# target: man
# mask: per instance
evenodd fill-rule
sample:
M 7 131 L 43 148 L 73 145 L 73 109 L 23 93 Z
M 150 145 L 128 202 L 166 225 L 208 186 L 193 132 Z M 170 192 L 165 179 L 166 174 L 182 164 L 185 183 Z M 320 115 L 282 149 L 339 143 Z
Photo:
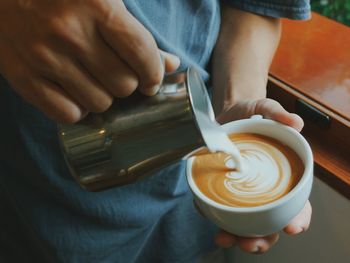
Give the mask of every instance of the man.
M 156 93 L 164 73 L 159 54 L 165 56 L 165 72 L 193 65 L 197 67 L 206 81 L 211 76 L 213 91 L 213 103 L 218 121 L 222 123 L 256 114 L 279 121 L 300 130 L 304 124 L 298 116 L 288 113 L 276 102 L 265 98 L 268 69 L 279 40 L 280 24 L 278 17 L 305 19 L 309 17 L 309 5 L 307 0 L 241 0 L 214 1 L 210 0 L 147 1 L 95 0 L 40 0 L 22 1 L 4 0 L 0 2 L 0 72 L 3 77 L 0 83 L 0 115 L 2 122 L 0 133 L 0 187 L 3 231 L 1 237 L 0 259 L 4 262 L 120 262 L 194 262 L 215 248 L 214 242 L 223 247 L 238 245 L 245 251 L 256 253 L 264 252 L 278 240 L 278 234 L 256 239 L 241 238 L 222 232 L 196 212 L 184 176 L 184 163 L 180 161 L 147 179 L 134 184 L 97 193 L 90 193 L 80 188 L 70 175 L 59 148 L 55 122 L 76 122 L 91 112 L 103 112 L 116 100 L 128 96 L 137 89 L 150 96 Z M 286 233 L 295 234 L 307 229 L 311 214 L 310 203 L 285 229 Z

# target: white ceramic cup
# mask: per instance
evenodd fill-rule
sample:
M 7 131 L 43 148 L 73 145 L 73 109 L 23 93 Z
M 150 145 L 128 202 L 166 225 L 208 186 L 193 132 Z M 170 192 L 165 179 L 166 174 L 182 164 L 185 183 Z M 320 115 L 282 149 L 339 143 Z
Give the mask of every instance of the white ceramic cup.
M 252 118 L 230 122 L 222 126 L 228 134 L 237 133 L 254 133 L 264 135 L 275 139 L 288 146 L 296 152 L 304 163 L 304 172 L 301 178 L 297 184 L 290 192 L 274 202 L 259 206 L 253 207 L 233 207 L 217 203 L 206 196 L 198 189 L 192 177 L 192 157 L 188 158 L 187 165 L 187 180 L 194 197 L 196 203 L 203 214 L 210 220 L 225 231 L 241 236 L 252 237 L 268 235 L 280 231 L 301 211 L 308 199 L 311 191 L 313 179 L 313 157 L 311 149 L 308 143 L 301 134 L 292 128 L 281 124 L 275 121 L 264 119 L 260 116 L 253 116 Z M 199 149 L 186 156 L 188 157 L 196 153 Z

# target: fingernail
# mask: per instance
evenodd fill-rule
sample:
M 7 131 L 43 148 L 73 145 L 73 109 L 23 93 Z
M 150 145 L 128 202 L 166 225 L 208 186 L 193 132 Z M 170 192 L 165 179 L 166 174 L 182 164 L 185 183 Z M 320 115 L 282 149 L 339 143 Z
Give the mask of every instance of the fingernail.
M 264 242 L 260 241 L 258 241 L 255 246 L 251 252 L 252 253 L 256 254 L 260 254 L 264 252 L 264 247 L 266 247 L 266 244 Z
M 163 63 L 164 67 L 165 65 L 165 70 L 166 72 L 170 72 L 175 70 L 179 67 L 181 63 L 180 58 L 175 55 L 168 53 L 167 52 L 166 61 L 167 59 L 166 64 L 164 60 Z
M 260 246 L 256 247 L 252 253 L 255 254 L 263 254 L 264 252 L 262 248 L 263 247 L 258 247 Z
M 156 85 L 156 86 L 149 88 L 144 88 L 140 89 L 141 93 L 147 96 L 152 96 L 156 94 L 157 94 L 158 90 L 159 92 L 160 86 L 161 85 Z

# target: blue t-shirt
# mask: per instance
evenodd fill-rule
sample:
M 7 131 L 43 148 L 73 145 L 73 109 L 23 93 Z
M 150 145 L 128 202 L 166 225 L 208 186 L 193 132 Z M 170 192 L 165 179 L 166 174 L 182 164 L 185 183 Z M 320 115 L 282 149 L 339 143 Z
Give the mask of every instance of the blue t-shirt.
M 120 187 L 97 193 L 88 192 L 80 188 L 70 175 L 59 147 L 56 124 L 16 94 L 4 79 L 0 77 L 0 118 L 1 122 L 0 137 L 0 224 L 2 228 L 0 236 L 0 262 L 107 262 L 195 262 L 198 257 L 214 248 L 213 237 L 217 230 L 215 226 L 199 215 L 193 207 L 192 197 L 189 191 L 184 174 L 184 162 L 179 162 L 148 178 L 131 185 Z M 192 64 L 199 69 L 204 79 L 208 79 L 209 75 L 206 69 L 218 34 L 220 23 L 220 1 L 210 0 L 137 0 L 124 0 L 127 7 L 152 33 L 161 49 L 174 53 L 182 59 L 182 69 Z M 309 15 L 309 4 L 307 0 L 227 0 L 226 2 L 234 7 L 248 11 L 276 17 L 282 16 L 297 19 L 306 19 Z

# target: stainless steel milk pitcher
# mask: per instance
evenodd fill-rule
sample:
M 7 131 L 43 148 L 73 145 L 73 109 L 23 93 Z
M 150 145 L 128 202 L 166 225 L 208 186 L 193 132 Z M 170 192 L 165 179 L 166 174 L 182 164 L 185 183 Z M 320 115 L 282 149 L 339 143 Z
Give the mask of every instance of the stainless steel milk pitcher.
M 166 75 L 158 93 L 154 96 L 148 97 L 136 92 L 128 98 L 117 99 L 107 112 L 95 114 L 90 114 L 84 119 L 78 123 L 66 125 L 59 125 L 59 133 L 63 151 L 66 160 L 72 174 L 81 186 L 90 191 L 98 191 L 117 186 L 128 184 L 148 175 L 165 166 L 180 159 L 188 153 L 197 148 L 205 145 L 204 141 L 205 131 L 201 130 L 196 115 L 200 112 L 205 114 L 210 120 L 214 120 L 214 114 L 206 88 L 197 71 L 193 67 L 184 71 Z

